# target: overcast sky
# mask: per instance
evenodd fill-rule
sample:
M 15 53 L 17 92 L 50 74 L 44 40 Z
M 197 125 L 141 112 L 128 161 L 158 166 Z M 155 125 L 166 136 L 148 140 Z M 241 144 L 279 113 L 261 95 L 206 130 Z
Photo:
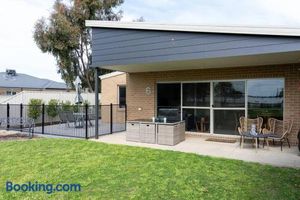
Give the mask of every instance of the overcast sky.
M 211 25 L 241 25 L 264 26 L 273 26 L 300 27 L 300 16 L 299 12 L 300 4 L 300 0 L 202 0 L 190 0 L 186 1 L 178 0 L 125 0 L 125 3 L 120 7 L 123 11 L 123 21 L 131 21 L 142 16 L 148 22 L 183 23 Z M 55 0 L 8 0 L 1 2 L 0 13 L 0 71 L 4 71 L 7 68 L 16 69 L 18 72 L 30 74 L 38 77 L 61 81 L 60 76 L 56 73 L 57 69 L 54 58 L 50 55 L 42 53 L 35 44 L 32 37 L 33 27 L 37 19 L 43 16 L 47 17 Z

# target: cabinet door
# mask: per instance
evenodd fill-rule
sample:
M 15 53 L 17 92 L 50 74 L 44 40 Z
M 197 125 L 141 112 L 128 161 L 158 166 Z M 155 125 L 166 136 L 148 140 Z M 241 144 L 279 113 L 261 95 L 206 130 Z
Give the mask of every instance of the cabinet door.
M 138 123 L 127 123 L 126 139 L 126 140 L 131 141 L 140 141 L 140 124 Z
M 140 133 L 141 142 L 152 143 L 156 143 L 156 133 L 155 129 L 156 125 L 154 124 L 141 124 Z

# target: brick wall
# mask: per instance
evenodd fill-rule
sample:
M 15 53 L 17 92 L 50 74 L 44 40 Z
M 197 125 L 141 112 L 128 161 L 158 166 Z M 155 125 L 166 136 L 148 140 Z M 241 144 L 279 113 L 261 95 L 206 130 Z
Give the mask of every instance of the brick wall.
M 110 122 L 110 107 L 107 105 L 114 104 L 118 104 L 118 86 L 121 85 L 126 85 L 126 74 L 121 74 L 112 77 L 106 78 L 101 80 L 101 99 L 100 101 L 102 106 L 101 113 L 102 122 Z M 116 105 L 114 105 L 113 108 L 113 121 L 116 123 L 123 123 L 125 120 L 125 110 L 124 108 L 120 108 Z
M 297 140 L 296 138 L 300 125 L 300 64 L 289 65 L 271 66 L 243 67 L 233 68 L 211 69 L 192 70 L 180 71 L 157 72 L 139 73 L 131 73 L 127 75 L 127 96 L 128 116 L 128 120 L 131 120 L 143 118 L 150 118 L 156 115 L 156 83 L 162 81 L 179 81 L 214 80 L 248 79 L 259 78 L 285 78 L 285 95 L 284 116 L 284 120 L 294 120 L 294 124 L 291 135 L 289 137 L 291 141 L 295 144 Z M 146 94 L 146 88 L 151 88 L 151 93 Z
M 126 85 L 126 74 L 122 74 L 107 78 L 101 80 L 101 101 L 100 101 L 102 105 L 108 105 L 112 103 L 113 104 L 118 104 L 118 86 L 121 85 Z

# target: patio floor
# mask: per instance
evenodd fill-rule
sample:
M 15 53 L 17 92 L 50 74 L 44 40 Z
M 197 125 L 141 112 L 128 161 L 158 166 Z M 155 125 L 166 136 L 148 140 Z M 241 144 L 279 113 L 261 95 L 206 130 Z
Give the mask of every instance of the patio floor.
M 134 146 L 154 148 L 157 149 L 178 151 L 182 152 L 195 153 L 201 155 L 205 155 L 224 158 L 241 160 L 249 162 L 257 162 L 263 164 L 269 164 L 274 166 L 300 168 L 300 157 L 299 152 L 297 147 L 293 147 L 289 148 L 285 145 L 281 153 L 279 145 L 273 146 L 262 148 L 262 146 L 256 151 L 252 144 L 245 144 L 243 149 L 240 149 L 239 142 L 233 143 L 226 143 L 218 142 L 206 141 L 207 137 L 200 136 L 196 135 L 186 134 L 186 140 L 174 146 L 167 146 L 155 144 L 151 144 L 134 142 L 130 142 L 126 141 L 125 136 L 125 132 L 120 133 L 116 133 L 109 135 L 102 136 L 97 140 L 91 139 L 97 141 L 112 144 L 118 144 Z

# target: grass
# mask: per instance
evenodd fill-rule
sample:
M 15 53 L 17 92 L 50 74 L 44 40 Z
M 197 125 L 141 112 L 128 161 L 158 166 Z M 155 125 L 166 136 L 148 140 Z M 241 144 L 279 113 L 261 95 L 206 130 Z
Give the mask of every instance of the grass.
M 46 199 L 50 198 L 59 199 L 290 199 L 299 199 L 300 193 L 300 169 L 281 168 L 233 160 L 222 159 L 183 153 L 117 145 L 112 145 L 82 140 L 56 139 L 38 139 L 27 141 L 14 141 L 0 142 L 0 199 Z M 44 183 L 80 183 L 82 188 L 82 192 L 57 192 L 50 194 L 43 192 L 5 192 L 5 183 L 9 180 L 15 183 L 35 182 Z

